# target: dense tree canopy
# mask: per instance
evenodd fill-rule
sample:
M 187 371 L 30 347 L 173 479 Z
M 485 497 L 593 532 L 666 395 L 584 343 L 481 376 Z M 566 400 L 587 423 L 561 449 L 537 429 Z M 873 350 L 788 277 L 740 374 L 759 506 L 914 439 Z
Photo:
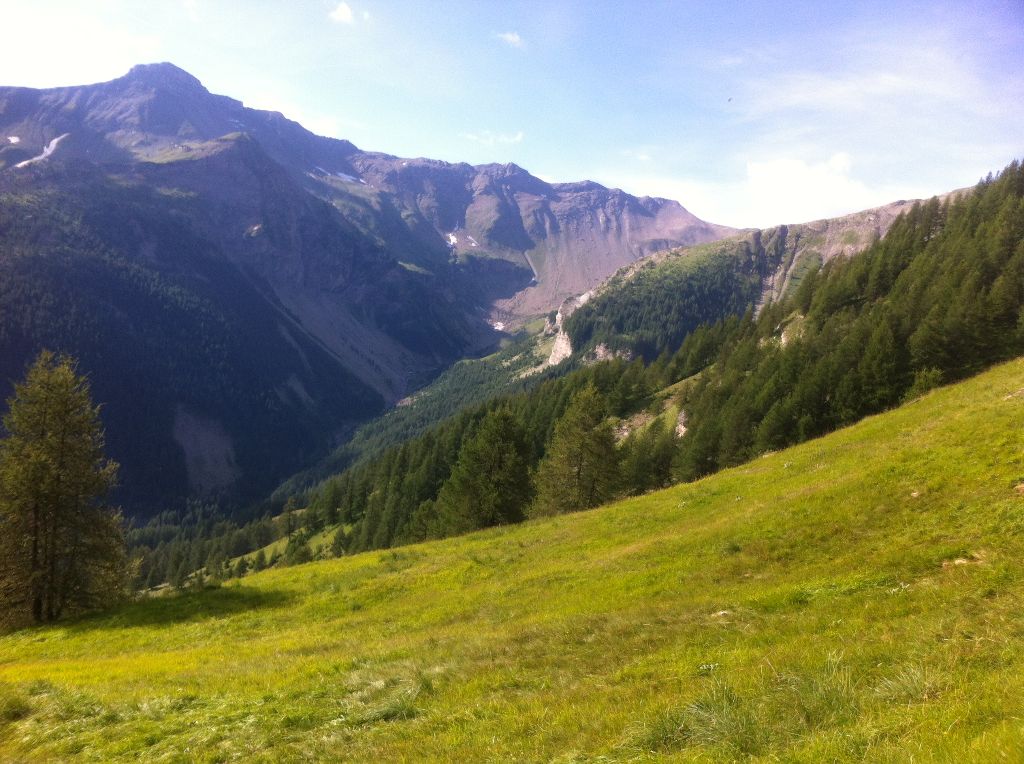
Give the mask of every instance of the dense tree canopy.
M 429 514 L 425 521 L 434 525 L 434 531 L 424 535 L 448 536 L 481 528 L 522 521 L 531 493 L 528 448 L 524 430 L 508 409 L 498 409 L 484 417 L 476 431 L 463 445 L 448 480 L 443 485 L 434 505 L 427 504 L 423 509 Z

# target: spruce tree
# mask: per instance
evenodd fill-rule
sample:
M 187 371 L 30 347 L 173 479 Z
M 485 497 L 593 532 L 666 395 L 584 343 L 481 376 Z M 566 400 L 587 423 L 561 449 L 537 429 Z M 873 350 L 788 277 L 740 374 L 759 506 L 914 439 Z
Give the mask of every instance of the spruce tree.
M 103 502 L 114 483 L 117 465 L 104 456 L 104 438 L 97 407 L 92 404 L 87 380 L 78 374 L 73 360 L 43 351 L 31 367 L 24 382 L 17 384 L 3 423 L 7 435 L 0 443 L 0 619 L 10 625 L 46 622 L 106 605 L 124 596 L 129 578 L 121 516 Z

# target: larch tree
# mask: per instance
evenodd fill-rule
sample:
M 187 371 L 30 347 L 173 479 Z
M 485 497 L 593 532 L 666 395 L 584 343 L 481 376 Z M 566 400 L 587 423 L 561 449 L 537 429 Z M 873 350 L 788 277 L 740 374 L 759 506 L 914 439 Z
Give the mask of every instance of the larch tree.
M 562 417 L 557 421 L 545 455 L 538 467 L 536 483 L 536 498 L 529 513 L 533 516 L 545 516 L 595 507 L 613 498 L 619 482 L 619 455 L 612 426 L 606 419 L 608 404 L 593 385 L 589 385 L 574 395 Z
M 475 434 L 462 446 L 450 477 L 442 487 L 436 502 L 436 511 L 442 535 L 452 535 L 490 526 L 520 522 L 531 493 L 526 433 L 508 409 L 500 409 L 485 416 Z
M 104 436 L 97 407 L 92 403 L 88 384 L 71 359 L 43 351 L 31 366 L 24 381 L 16 385 L 3 420 L 5 436 L 0 442 L 0 622 L 13 626 L 54 621 L 61 617 L 106 606 L 125 596 L 129 574 L 121 514 L 105 504 L 105 497 L 114 484 L 118 465 L 104 456 Z

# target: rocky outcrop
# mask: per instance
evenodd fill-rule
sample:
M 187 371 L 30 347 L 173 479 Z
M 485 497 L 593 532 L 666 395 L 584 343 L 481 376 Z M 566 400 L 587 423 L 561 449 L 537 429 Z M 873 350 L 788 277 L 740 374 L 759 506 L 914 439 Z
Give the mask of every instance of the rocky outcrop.
M 766 303 L 780 299 L 810 266 L 817 266 L 836 258 L 856 254 L 884 236 L 895 219 L 913 203 L 905 200 L 900 200 L 882 206 L 831 219 L 823 219 L 806 223 L 781 226 L 752 234 L 768 242 L 775 241 L 779 254 L 773 268 L 766 272 L 762 280 L 761 296 L 757 305 L 758 312 Z

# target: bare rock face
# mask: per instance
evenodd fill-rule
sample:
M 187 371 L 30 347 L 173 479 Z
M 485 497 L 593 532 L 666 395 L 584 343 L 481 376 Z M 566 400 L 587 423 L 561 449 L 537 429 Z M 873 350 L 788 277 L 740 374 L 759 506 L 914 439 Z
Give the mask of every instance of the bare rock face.
M 623 266 L 656 251 L 712 241 L 737 232 L 732 228 L 705 223 L 673 200 L 636 196 L 590 182 L 548 184 L 514 164 L 473 166 L 420 159 L 403 159 L 380 154 L 358 153 L 349 158 L 364 182 L 395 197 L 416 217 L 422 230 L 436 231 L 456 259 L 463 261 L 473 258 L 499 258 L 530 271 L 532 278 L 524 288 L 495 299 L 490 307 L 491 319 L 510 325 L 554 309 L 567 298 L 593 288 Z
M 756 232 L 751 235 L 769 241 L 777 241 L 781 254 L 776 266 L 763 278 L 758 310 L 767 303 L 781 298 L 809 263 L 822 264 L 835 258 L 852 256 L 883 237 L 897 217 L 913 203 L 900 200 L 885 205 L 840 217 L 778 227 Z

